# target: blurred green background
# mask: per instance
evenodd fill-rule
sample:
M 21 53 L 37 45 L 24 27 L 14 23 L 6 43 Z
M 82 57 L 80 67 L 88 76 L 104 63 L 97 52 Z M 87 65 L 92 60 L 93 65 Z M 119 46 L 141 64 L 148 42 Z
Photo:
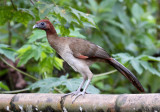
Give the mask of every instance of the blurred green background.
M 160 0 L 1 0 L 0 3 L 0 74 L 0 93 L 36 92 L 47 93 L 66 93 L 77 89 L 82 79 L 80 74 L 73 71 L 56 53 L 49 45 L 47 41 L 45 32 L 40 30 L 33 30 L 32 27 L 36 21 L 46 18 L 52 22 L 59 36 L 68 36 L 86 39 L 102 47 L 111 55 L 133 72 L 142 84 L 147 93 L 160 92 L 160 31 Z M 114 68 L 107 64 L 103 63 L 96 63 L 91 66 L 92 73 L 96 74 L 93 79 L 91 84 L 88 89 L 89 93 L 117 94 L 120 93 L 138 93 L 135 87 L 122 75 L 114 70 Z

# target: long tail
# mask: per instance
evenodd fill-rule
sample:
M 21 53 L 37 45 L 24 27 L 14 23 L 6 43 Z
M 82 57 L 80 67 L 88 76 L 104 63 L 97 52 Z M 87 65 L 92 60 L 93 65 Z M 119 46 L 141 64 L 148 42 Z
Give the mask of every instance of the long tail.
M 129 79 L 129 80 L 140 92 L 144 92 L 144 89 L 141 84 L 135 76 L 134 74 L 121 64 L 119 62 L 112 58 L 105 60 L 115 68 L 128 79 Z

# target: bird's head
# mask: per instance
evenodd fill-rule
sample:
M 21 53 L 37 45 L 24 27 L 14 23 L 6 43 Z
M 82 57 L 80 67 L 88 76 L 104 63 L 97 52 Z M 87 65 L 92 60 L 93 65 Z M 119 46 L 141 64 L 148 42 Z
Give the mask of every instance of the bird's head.
M 56 31 L 54 27 L 50 21 L 46 19 L 41 20 L 37 21 L 35 25 L 34 24 L 33 29 L 36 28 L 43 30 L 45 30 L 48 36 L 49 35 L 56 35 L 57 37 L 57 35 Z
M 33 29 L 36 28 L 40 29 L 45 30 L 51 29 L 53 25 L 52 24 L 49 20 L 45 19 L 42 20 L 38 21 L 37 21 L 35 25 L 34 24 Z

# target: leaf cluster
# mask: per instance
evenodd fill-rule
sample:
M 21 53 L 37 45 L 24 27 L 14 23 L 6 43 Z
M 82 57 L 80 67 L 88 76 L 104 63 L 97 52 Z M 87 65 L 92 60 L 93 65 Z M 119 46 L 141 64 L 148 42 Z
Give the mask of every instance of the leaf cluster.
M 76 90 L 79 86 L 81 83 L 83 79 L 81 77 L 80 79 L 78 78 L 67 79 L 67 76 L 62 76 L 58 78 L 56 77 L 47 78 L 43 80 L 41 80 L 29 86 L 29 89 L 33 90 L 31 91 L 38 89 L 38 92 L 41 93 L 56 92 L 57 92 L 57 89 L 59 93 L 60 90 L 62 94 L 63 93 L 69 90 L 70 92 L 75 91 L 76 91 Z M 101 92 L 98 89 L 91 85 L 90 84 L 87 90 L 88 93 L 93 93 L 95 94 Z M 59 91 L 57 88 L 60 88 Z M 66 87 L 63 87 L 64 86 Z

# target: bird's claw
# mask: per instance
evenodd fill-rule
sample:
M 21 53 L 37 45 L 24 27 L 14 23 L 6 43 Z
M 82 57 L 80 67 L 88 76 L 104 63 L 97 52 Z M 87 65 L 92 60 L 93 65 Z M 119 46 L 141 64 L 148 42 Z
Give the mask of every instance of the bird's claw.
M 69 95 L 71 95 L 71 98 L 81 92 L 82 91 L 75 91 L 64 95 L 63 97 L 65 97 Z
M 71 98 L 75 95 L 77 94 L 71 94 Z
M 80 96 L 82 95 L 84 99 L 85 93 L 86 92 L 79 92 L 72 101 L 72 105 L 76 99 Z
M 82 92 L 80 91 L 75 91 L 64 95 L 63 98 L 69 95 L 71 95 L 71 99 L 74 95 L 75 97 L 72 101 L 72 105 L 78 97 L 82 95 L 84 99 L 85 94 L 89 94 L 83 91 Z
M 76 95 L 80 93 L 82 91 L 74 91 L 73 93 L 72 91 L 71 98 Z

